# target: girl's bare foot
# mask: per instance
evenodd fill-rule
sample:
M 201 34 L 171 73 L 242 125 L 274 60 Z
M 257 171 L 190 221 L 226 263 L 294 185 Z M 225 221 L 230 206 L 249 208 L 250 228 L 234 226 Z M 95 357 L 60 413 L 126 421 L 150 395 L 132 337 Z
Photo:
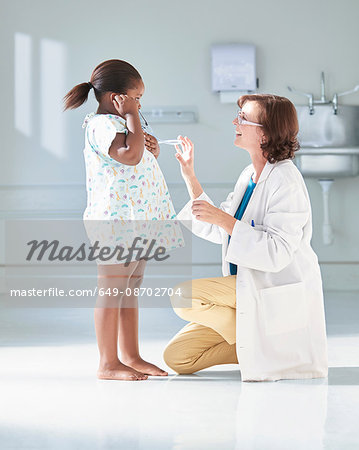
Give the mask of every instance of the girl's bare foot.
M 138 357 L 134 359 L 125 359 L 126 365 L 132 368 L 145 374 L 145 375 L 156 376 L 168 376 L 168 373 L 165 371 L 156 366 L 155 365 L 143 360 L 141 357 Z
M 149 377 L 147 375 L 136 370 L 122 363 L 118 360 L 117 362 L 111 363 L 100 364 L 97 374 L 98 379 L 114 380 L 123 380 L 134 381 L 145 380 Z

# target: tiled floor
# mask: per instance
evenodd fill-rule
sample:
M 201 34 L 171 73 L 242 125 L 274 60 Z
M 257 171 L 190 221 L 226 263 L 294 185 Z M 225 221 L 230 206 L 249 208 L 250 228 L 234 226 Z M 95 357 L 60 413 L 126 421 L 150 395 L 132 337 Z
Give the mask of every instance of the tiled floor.
M 0 310 L 0 450 L 15 449 L 177 449 L 253 449 L 264 450 L 321 449 L 342 450 L 359 449 L 359 293 L 331 293 L 326 295 L 326 305 L 330 370 L 328 379 L 282 381 L 274 383 L 241 383 L 238 367 L 233 365 L 219 366 L 187 376 L 175 376 L 172 372 L 168 378 L 153 378 L 143 382 L 100 381 L 96 379 L 97 351 L 93 328 L 92 310 L 86 309 L 20 309 L 16 310 L 4 309 Z M 141 336 L 143 357 L 163 366 L 162 353 L 164 345 L 183 323 L 170 309 L 141 309 Z

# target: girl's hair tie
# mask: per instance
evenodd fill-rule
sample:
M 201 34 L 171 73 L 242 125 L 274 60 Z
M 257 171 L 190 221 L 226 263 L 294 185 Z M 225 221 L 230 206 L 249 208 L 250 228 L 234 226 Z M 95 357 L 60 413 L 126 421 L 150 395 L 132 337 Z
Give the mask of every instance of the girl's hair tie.
M 91 82 L 88 82 L 88 84 L 91 90 L 92 87 L 93 89 L 94 87 Z

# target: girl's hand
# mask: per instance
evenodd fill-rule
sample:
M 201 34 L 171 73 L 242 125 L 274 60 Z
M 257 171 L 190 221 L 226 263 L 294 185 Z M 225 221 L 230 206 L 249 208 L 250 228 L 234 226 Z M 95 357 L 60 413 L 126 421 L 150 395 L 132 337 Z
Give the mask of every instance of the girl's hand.
M 231 215 L 203 200 L 194 200 L 192 204 L 192 213 L 196 218 L 198 220 L 210 223 L 222 227 L 227 233 L 231 235 L 234 226 L 237 220 Z
M 137 114 L 138 116 L 138 104 L 136 100 L 135 99 L 124 94 L 120 94 L 114 97 L 113 104 L 115 108 L 118 112 L 120 116 L 125 117 L 128 115 L 133 115 Z
M 186 137 L 178 136 L 177 139 L 181 141 L 181 149 L 179 145 L 175 146 L 177 153 L 175 155 L 181 166 L 181 172 L 184 179 L 188 179 L 195 176 L 194 169 L 194 153 L 193 155 L 194 146 L 190 139 Z
M 157 140 L 155 137 L 145 132 L 144 131 L 145 143 L 145 148 L 149 151 L 154 155 L 157 160 L 158 157 L 160 152 L 160 148 Z

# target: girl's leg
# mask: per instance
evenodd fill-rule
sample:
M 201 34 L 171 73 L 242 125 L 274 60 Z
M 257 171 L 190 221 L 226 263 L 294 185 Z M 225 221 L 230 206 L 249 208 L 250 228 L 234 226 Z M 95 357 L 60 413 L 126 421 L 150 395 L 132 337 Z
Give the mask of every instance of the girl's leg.
M 98 265 L 98 290 L 102 289 L 105 293 L 107 289 L 110 294 L 98 296 L 94 314 L 97 339 L 100 356 L 100 362 L 98 372 L 98 378 L 103 379 L 132 380 L 143 380 L 149 378 L 144 374 L 139 372 L 132 368 L 127 366 L 118 359 L 117 344 L 119 321 L 119 309 L 121 300 L 123 296 L 120 292 L 124 292 L 128 285 L 130 276 L 137 264 L 136 262 L 130 264 L 126 269 L 123 264 L 107 265 Z M 112 295 L 116 293 L 115 289 L 118 289 L 118 295 Z
M 141 284 L 142 284 L 146 261 L 140 260 L 129 281 L 129 286 L 130 295 L 124 297 L 119 312 L 119 343 L 121 354 L 121 359 L 126 365 L 146 374 L 154 376 L 167 376 L 168 373 L 154 365 L 142 359 L 139 352 L 138 333 L 138 297 L 134 293 L 134 288 L 140 288 Z

